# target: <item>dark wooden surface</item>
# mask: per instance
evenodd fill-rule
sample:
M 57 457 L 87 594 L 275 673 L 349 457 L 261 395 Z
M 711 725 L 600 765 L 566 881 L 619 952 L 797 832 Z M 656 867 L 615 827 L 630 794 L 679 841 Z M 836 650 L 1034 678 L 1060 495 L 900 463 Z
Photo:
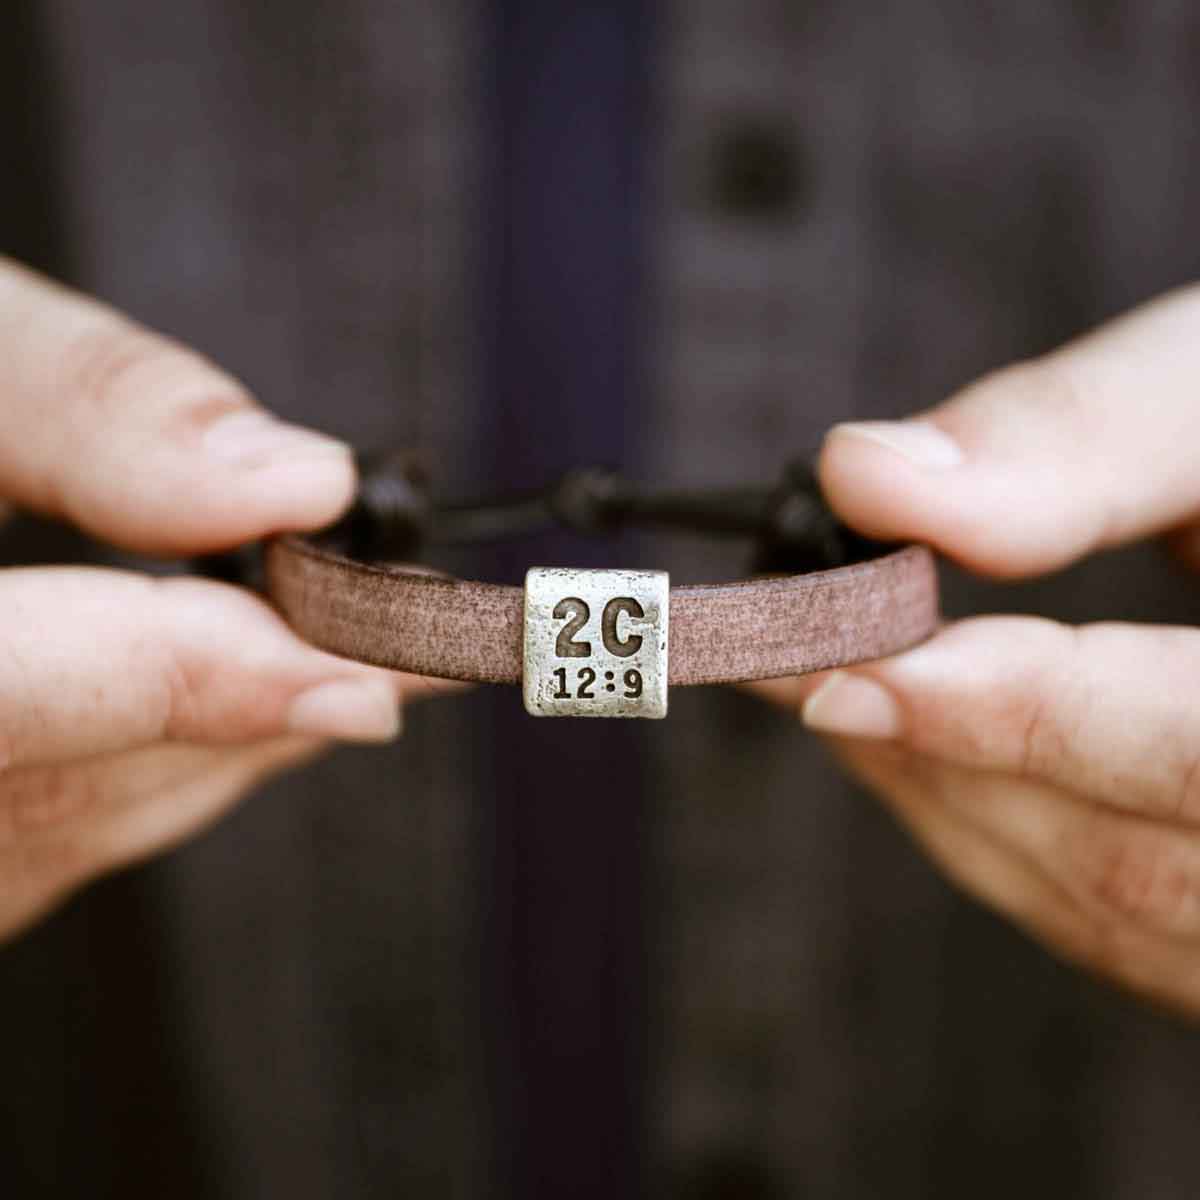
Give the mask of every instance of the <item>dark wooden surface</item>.
M 903 414 L 1002 362 L 1034 352 L 1195 275 L 1200 264 L 1200 17 L 1190 5 L 1125 1 L 794 5 L 783 0 L 682 0 L 656 9 L 648 105 L 611 126 L 586 107 L 549 116 L 561 70 L 593 61 L 542 9 L 513 7 L 500 31 L 467 1 L 10 1 L 0 45 L 0 131 L 10 166 L 0 197 L 0 244 L 209 352 L 280 410 L 364 442 L 428 445 L 449 491 L 468 495 L 566 465 L 603 434 L 630 471 L 708 484 L 771 476 L 836 418 Z M 870 800 L 845 784 L 791 720 L 726 691 L 682 690 L 657 728 L 544 733 L 509 691 L 488 690 L 412 713 L 404 741 L 387 751 L 347 751 L 265 791 L 213 832 L 164 860 L 95 886 L 0 957 L 0 1191 L 16 1196 L 446 1196 L 588 1194 L 612 1179 L 641 1178 L 653 1196 L 1009 1197 L 1187 1200 L 1199 1193 L 1200 1035 L 1072 972 L 946 887 Z M 1195 622 L 1200 592 L 1144 548 L 1013 589 L 949 578 L 949 608 Z M 646 156 L 607 224 L 571 223 L 572 171 L 542 192 L 505 155 L 546 133 L 569 139 L 575 119 L 604 137 L 641 129 Z M 683 540 L 621 547 L 683 582 L 737 574 L 737 557 Z M 509 303 L 555 278 L 516 279 L 543 230 L 555 253 L 601 229 L 535 310 Z M 5 544 L 12 561 L 71 559 L 87 552 L 61 532 L 23 526 Z M 620 354 L 589 382 L 590 341 L 571 320 L 599 312 Z M 630 387 L 618 424 L 597 430 L 591 389 Z M 531 767 L 535 746 L 556 763 L 556 788 Z M 594 292 L 580 291 L 589 264 L 606 272 Z M 492 260 L 499 231 L 519 250 Z M 621 27 L 636 65 L 637 21 Z M 518 404 L 522 367 L 538 376 Z

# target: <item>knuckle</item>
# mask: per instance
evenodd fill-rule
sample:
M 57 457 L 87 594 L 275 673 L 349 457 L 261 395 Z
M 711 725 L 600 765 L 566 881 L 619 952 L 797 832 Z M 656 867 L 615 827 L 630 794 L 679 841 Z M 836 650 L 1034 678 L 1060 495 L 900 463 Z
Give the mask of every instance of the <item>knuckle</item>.
M 1179 821 L 1194 823 L 1200 816 L 1200 749 L 1189 748 L 1182 753 L 1177 770 L 1177 783 L 1173 800 L 1169 804 L 1168 816 Z
M 97 799 L 88 773 L 66 765 L 50 765 L 17 771 L 6 777 L 0 797 L 5 816 L 5 824 L 11 837 L 33 836 L 58 829 L 82 817 L 94 806 Z
M 1028 401 L 1031 417 L 1040 418 L 1044 428 L 1040 440 L 1069 447 L 1079 473 L 1089 482 L 1086 488 L 1086 504 L 1069 504 L 1080 553 L 1085 553 L 1122 540 L 1131 520 L 1120 500 L 1120 490 L 1104 485 L 1111 476 L 1111 461 L 1120 443 L 1120 431 L 1113 426 L 1103 378 L 1082 357 L 1060 352 L 1016 365 L 1015 384 Z M 1076 492 L 1076 497 L 1063 496 L 1064 503 L 1085 493 Z
M 1069 758 L 1074 752 L 1078 733 L 1080 701 L 1071 682 L 1076 676 L 1073 664 L 1080 652 L 1080 631 L 1074 627 L 1041 621 L 1031 636 L 1027 664 L 1012 683 L 1012 712 L 1003 715 L 1014 736 L 1013 764 L 1021 775 L 1030 776 L 1043 774 Z
M 107 316 L 79 330 L 68 343 L 62 359 L 60 392 L 88 414 L 88 428 L 119 421 L 133 406 L 158 405 L 162 420 L 203 426 L 222 412 L 251 403 L 248 394 L 238 382 L 189 349 L 120 317 Z
M 1048 739 L 1048 726 L 1046 696 L 1039 690 L 1033 697 L 1021 719 L 1018 738 L 1019 769 L 1024 776 L 1036 773 L 1045 758 L 1045 747 L 1050 739 L 1061 747 L 1061 737 L 1052 733 Z
M 1101 928 L 1107 931 L 1103 941 L 1110 959 L 1124 944 L 1120 932 L 1127 929 L 1164 938 L 1188 938 L 1200 934 L 1200 873 L 1197 869 L 1198 859 L 1185 834 L 1178 831 L 1124 828 L 1119 824 L 1090 836 L 1083 847 L 1085 903 Z
M 972 437 L 1037 473 L 1037 487 L 1051 500 L 1058 517 L 1039 537 L 1033 562 L 1042 569 L 1122 539 L 1132 519 L 1119 489 L 1111 487 L 1112 463 L 1121 443 L 1103 377 L 1081 353 L 1058 352 L 1001 368 L 978 380 L 965 391 L 960 418 Z M 1069 556 L 1061 547 L 1070 545 Z
M 103 417 L 110 416 L 128 404 L 132 396 L 136 395 L 140 377 L 152 372 L 169 352 L 160 340 L 119 318 L 109 318 L 92 324 L 75 335 L 66 347 L 62 361 L 66 394 Z
M 1069 425 L 1093 406 L 1085 380 L 1055 355 L 1019 361 L 993 370 L 983 375 L 967 387 L 962 397 L 967 407 L 1000 405 L 1009 411 L 1015 404 L 1030 411 L 1026 415 Z
M 101 798 L 91 772 L 67 764 L 21 769 L 5 776 L 0 791 L 0 848 L 6 864 L 4 908 L 38 906 L 42 898 L 58 895 L 79 885 L 98 869 L 96 852 L 83 832 Z
M 162 682 L 161 696 L 158 705 L 159 718 L 157 723 L 162 737 L 168 740 L 184 740 L 196 732 L 200 724 L 201 697 L 205 689 L 205 678 L 189 660 L 187 655 L 173 651 L 166 654 L 158 676 Z
M 1058 354 L 1023 360 L 1000 368 L 982 377 L 972 389 L 982 399 L 1001 401 L 1009 408 L 1014 402 L 1030 408 L 1029 416 L 1038 416 L 1072 432 L 1087 428 L 1095 411 L 1097 398 L 1094 387 L 1087 375 L 1074 367 L 1068 357 Z

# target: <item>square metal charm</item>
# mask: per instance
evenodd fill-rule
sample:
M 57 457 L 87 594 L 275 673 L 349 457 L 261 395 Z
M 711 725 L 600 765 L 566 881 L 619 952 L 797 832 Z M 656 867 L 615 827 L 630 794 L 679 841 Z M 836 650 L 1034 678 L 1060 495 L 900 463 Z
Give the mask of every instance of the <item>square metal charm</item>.
M 667 709 L 669 575 L 658 571 L 531 568 L 525 581 L 523 692 L 526 710 L 534 716 L 666 717 Z

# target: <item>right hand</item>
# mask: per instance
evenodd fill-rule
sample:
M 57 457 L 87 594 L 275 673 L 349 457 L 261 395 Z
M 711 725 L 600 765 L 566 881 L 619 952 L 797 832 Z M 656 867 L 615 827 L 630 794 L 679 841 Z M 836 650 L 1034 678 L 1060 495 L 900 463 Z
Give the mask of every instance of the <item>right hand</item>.
M 1200 709 L 1195 700 L 1200 671 L 1200 629 L 1111 622 L 1073 627 L 1034 617 L 984 616 L 949 624 L 923 645 L 886 659 L 821 676 L 759 683 L 755 690 L 799 709 L 808 726 L 829 736 L 842 762 L 884 800 L 952 879 L 1068 958 L 1200 1019 Z M 1041 359 L 989 375 L 942 405 L 902 422 L 847 425 L 830 432 L 819 462 L 822 485 L 838 515 L 863 533 L 885 539 L 923 541 L 978 573 L 1005 578 L 1042 575 L 1104 548 L 1167 533 L 1193 566 L 1200 560 L 1200 403 L 1200 286 L 1163 298 Z

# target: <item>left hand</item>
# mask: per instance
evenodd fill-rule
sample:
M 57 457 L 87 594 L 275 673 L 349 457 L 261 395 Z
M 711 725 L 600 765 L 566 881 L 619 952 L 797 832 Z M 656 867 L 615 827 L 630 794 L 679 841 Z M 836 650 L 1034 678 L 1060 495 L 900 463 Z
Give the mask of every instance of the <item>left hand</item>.
M 839 757 L 888 804 L 954 880 L 1064 955 L 1142 993 L 1200 1016 L 1200 630 L 1110 623 L 1074 628 L 1036 618 L 989 617 L 949 625 L 924 645 L 894 658 L 820 676 L 756 684 L 756 691 L 801 710 L 807 726 L 830 736 Z M 841 426 L 832 431 L 821 454 L 820 479 L 833 508 L 852 526 L 880 538 L 924 541 L 977 572 L 1009 578 L 1048 572 L 1100 548 L 1170 531 L 1184 556 L 1196 561 L 1200 515 L 1200 287 L 1166 298 L 1048 357 L 991 375 L 944 405 L 909 421 Z
M 171 847 L 217 819 L 259 782 L 311 757 L 331 740 L 384 741 L 397 735 L 402 701 L 431 693 L 440 685 L 334 657 L 299 639 L 267 604 L 247 591 L 200 579 L 143 577 L 129 571 L 61 568 L 0 569 L 0 940 L 15 935 L 92 878 Z M 0 258 L 0 502 L 40 510 L 130 550 L 188 556 L 223 549 L 285 530 L 315 529 L 336 519 L 352 501 L 356 478 L 349 448 L 324 436 L 274 420 L 236 381 L 199 356 L 98 304 Z

